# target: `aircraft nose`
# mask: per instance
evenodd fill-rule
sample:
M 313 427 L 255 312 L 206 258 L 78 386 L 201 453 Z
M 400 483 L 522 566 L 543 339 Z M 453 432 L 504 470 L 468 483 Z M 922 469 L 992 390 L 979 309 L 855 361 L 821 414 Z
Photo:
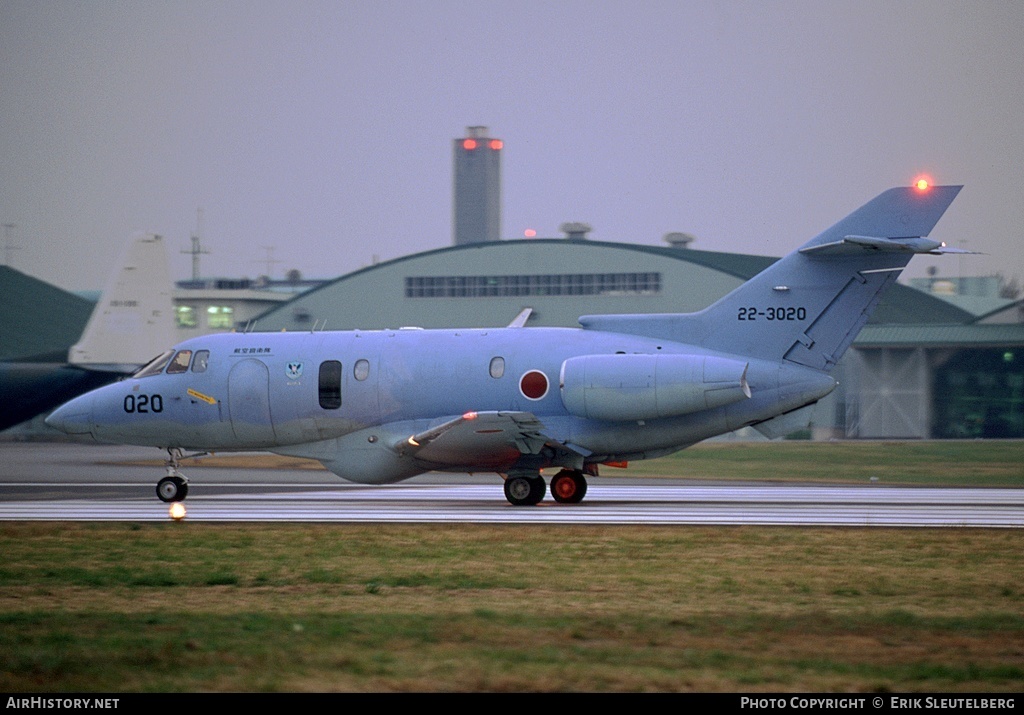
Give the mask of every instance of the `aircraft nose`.
M 93 395 L 87 394 L 76 398 L 59 407 L 44 420 L 46 424 L 69 435 L 80 435 L 89 434 L 92 429 L 92 417 Z

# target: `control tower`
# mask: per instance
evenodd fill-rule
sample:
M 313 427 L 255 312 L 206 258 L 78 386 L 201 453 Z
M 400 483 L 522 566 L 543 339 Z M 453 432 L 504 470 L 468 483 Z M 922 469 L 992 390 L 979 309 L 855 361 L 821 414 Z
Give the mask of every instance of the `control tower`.
M 503 142 L 489 136 L 487 127 L 473 126 L 467 128 L 466 135 L 453 141 L 453 243 L 457 245 L 495 241 L 500 240 L 500 188 L 500 160 Z

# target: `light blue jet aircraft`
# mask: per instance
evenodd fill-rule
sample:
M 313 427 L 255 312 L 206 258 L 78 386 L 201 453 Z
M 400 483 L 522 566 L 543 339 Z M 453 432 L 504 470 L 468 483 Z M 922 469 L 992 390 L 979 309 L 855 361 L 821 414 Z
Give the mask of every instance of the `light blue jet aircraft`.
M 191 339 L 164 353 L 129 378 L 78 397 L 55 411 L 46 422 L 67 433 L 102 442 L 153 446 L 168 450 L 167 474 L 156 487 L 160 500 L 183 501 L 189 488 L 177 465 L 187 451 L 261 450 L 315 459 L 336 475 L 360 484 L 388 484 L 432 470 L 502 474 L 506 499 L 513 505 L 537 505 L 548 491 L 541 470 L 561 468 L 550 480 L 551 496 L 560 503 L 581 502 L 600 465 L 663 456 L 717 435 L 750 425 L 773 438 L 807 426 L 811 407 L 837 385 L 829 373 L 859 332 L 883 293 L 916 253 L 955 252 L 926 237 L 962 187 L 921 185 L 888 190 L 707 308 L 694 314 L 595 315 L 580 317 L 581 328 L 523 328 L 520 324 L 494 329 L 217 334 Z

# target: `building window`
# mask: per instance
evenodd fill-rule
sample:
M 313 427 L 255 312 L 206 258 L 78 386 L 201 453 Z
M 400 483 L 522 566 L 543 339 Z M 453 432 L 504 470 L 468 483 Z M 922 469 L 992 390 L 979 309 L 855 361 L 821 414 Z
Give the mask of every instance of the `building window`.
M 194 328 L 198 327 L 198 321 L 195 308 L 191 306 L 175 306 L 175 319 L 177 328 Z
M 324 409 L 338 409 L 341 405 L 341 384 L 342 366 L 340 362 L 331 360 L 321 363 L 319 370 L 319 404 Z
M 207 323 L 209 328 L 229 328 L 233 327 L 233 308 L 229 306 L 209 306 L 207 309 Z
M 413 276 L 405 278 L 405 297 L 410 298 L 470 298 L 493 297 L 568 296 L 617 295 L 649 295 L 661 293 L 661 272 L 634 272 L 626 273 L 516 275 L 480 276 Z

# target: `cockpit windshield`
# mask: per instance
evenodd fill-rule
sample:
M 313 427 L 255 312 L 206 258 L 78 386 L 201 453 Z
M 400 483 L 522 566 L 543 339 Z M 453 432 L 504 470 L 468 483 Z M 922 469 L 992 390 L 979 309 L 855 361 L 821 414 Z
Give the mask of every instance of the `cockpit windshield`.
M 161 373 L 175 352 L 174 350 L 167 350 L 152 360 L 136 372 L 132 377 L 137 378 L 147 377 Z
M 167 374 L 172 374 L 183 373 L 187 371 L 191 360 L 192 352 L 191 350 L 182 350 L 177 353 L 167 369 Z

